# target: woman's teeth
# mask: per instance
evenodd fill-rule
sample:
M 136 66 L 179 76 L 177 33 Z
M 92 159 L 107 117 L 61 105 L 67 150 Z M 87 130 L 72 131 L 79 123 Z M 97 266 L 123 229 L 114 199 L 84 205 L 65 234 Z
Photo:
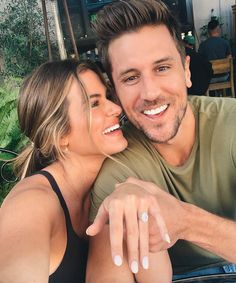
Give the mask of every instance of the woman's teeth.
M 120 125 L 118 124 L 115 125 L 108 128 L 103 131 L 103 134 L 106 134 L 114 131 L 120 128 Z

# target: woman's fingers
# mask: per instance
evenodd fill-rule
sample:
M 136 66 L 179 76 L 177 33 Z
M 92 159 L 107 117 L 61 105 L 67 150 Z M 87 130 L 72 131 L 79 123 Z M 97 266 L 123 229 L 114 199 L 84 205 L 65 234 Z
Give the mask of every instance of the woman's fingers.
M 86 234 L 90 236 L 94 236 L 98 234 L 103 229 L 104 225 L 108 222 L 109 218 L 109 212 L 107 206 L 108 199 L 105 199 L 102 203 L 94 220 L 93 224 L 92 224 L 87 228 L 86 233 Z
M 139 209 L 138 214 L 139 235 L 139 249 L 140 255 L 139 253 L 140 262 L 141 266 L 145 269 L 148 269 L 149 267 L 149 221 L 149 210 L 143 203 Z
M 125 210 L 125 217 L 126 235 L 126 239 L 128 258 L 130 268 L 133 273 L 137 273 L 139 268 L 139 231 L 137 215 L 137 208 L 133 197 L 132 197 L 129 203 L 126 205 Z
M 115 200 L 110 204 L 109 215 L 109 221 L 110 237 L 111 253 L 113 261 L 116 266 L 118 266 L 122 265 L 123 261 L 123 229 L 124 229 L 123 225 L 123 220 L 124 216 L 123 211 L 122 204 L 119 200 Z

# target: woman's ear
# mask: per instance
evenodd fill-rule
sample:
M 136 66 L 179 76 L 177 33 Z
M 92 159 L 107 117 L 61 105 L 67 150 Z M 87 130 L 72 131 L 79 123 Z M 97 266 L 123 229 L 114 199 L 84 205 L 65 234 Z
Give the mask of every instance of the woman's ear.
M 61 137 L 59 143 L 61 148 L 63 148 L 63 149 L 68 147 L 69 146 L 69 142 L 67 134 L 66 136 Z
M 186 85 L 189 89 L 192 85 L 191 79 L 190 64 L 190 56 L 187 55 L 185 61 L 185 77 Z

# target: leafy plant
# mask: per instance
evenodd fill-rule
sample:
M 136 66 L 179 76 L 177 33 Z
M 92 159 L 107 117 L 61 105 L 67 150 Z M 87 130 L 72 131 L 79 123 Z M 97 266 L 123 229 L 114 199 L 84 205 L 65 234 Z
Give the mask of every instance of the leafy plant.
M 4 68 L 2 71 L 2 75 L 7 76 L 13 76 L 22 77 L 29 73 L 34 68 L 47 60 L 47 48 L 43 25 L 43 16 L 37 0 L 8 0 L 5 10 L 0 15 L 0 43 L 1 51 L 4 61 Z
M 19 126 L 16 107 L 17 103 L 17 98 L 20 84 L 22 79 L 9 78 L 1 84 L 0 89 L 0 125 L 1 123 L 0 132 L 0 148 L 9 150 L 9 153 L 1 153 L 0 158 L 6 160 L 13 158 L 16 155 L 11 154 L 11 151 L 16 153 L 20 151 L 22 147 L 27 143 L 27 139 L 21 132 Z M 6 164 L 2 160 L 0 170 L 1 170 L 0 187 L 0 204 L 4 198 L 13 185 L 16 179 L 13 172 L 11 164 Z

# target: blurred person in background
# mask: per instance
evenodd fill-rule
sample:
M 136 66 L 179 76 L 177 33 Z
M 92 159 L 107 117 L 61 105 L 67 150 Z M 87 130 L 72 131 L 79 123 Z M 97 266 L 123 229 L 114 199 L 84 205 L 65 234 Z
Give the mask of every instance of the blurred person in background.
M 217 19 L 212 19 L 208 24 L 208 31 L 209 37 L 204 41 L 200 44 L 198 51 L 201 54 L 209 61 L 212 60 L 223 59 L 232 56 L 230 46 L 228 41 L 221 37 L 221 30 L 219 22 Z M 222 74 L 218 75 L 213 75 L 213 77 L 211 80 L 212 83 L 217 82 L 225 81 L 229 78 L 229 74 L 227 73 L 223 75 Z
M 184 42 L 186 55 L 190 57 L 190 65 L 191 79 L 192 85 L 188 90 L 188 94 L 193 95 L 205 95 L 209 85 L 211 79 L 213 75 L 213 72 L 211 63 L 203 56 L 197 52 L 195 50 L 195 39 L 193 35 L 189 33 L 184 37 L 183 42 Z

